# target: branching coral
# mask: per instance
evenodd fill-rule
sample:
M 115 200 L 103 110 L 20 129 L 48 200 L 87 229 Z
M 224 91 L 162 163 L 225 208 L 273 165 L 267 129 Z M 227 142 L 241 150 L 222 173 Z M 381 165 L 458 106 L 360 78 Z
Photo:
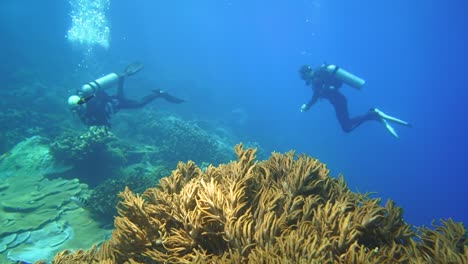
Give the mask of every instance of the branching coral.
M 390 201 L 382 208 L 379 199 L 372 199 L 367 196 L 351 192 L 342 177 L 332 178 L 324 164 L 313 158 L 303 155 L 273 153 L 268 161 L 255 161 L 255 149 L 244 150 L 241 144 L 235 147 L 238 160 L 202 171 L 192 162 L 180 163 L 170 176 L 162 179 L 156 188 L 147 189 L 142 196 L 133 194 L 128 188 L 119 195 L 122 199 L 118 206 L 119 216 L 115 220 L 115 229 L 110 240 L 106 242 L 99 248 L 74 253 L 64 252 L 56 256 L 54 263 L 75 263 L 79 261 L 110 263 L 327 263 L 468 263 L 468 255 L 465 230 L 462 224 L 444 220 L 435 230 L 424 228 L 415 231 L 402 220 L 402 210 Z

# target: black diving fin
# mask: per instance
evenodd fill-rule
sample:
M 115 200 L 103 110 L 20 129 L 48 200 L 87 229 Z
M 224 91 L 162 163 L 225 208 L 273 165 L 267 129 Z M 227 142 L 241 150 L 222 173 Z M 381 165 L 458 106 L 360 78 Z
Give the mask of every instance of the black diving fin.
M 130 64 L 125 68 L 124 74 L 125 76 L 129 76 L 133 75 L 142 70 L 144 65 L 140 62 L 134 62 Z
M 167 93 L 165 93 L 161 95 L 163 96 L 162 97 L 166 100 L 172 103 L 173 103 L 177 104 L 185 102 L 185 100 L 175 97 Z
M 169 102 L 177 104 L 185 102 L 185 100 L 175 97 L 164 91 L 158 90 L 160 89 L 156 89 L 152 91 L 157 94 L 162 98 Z

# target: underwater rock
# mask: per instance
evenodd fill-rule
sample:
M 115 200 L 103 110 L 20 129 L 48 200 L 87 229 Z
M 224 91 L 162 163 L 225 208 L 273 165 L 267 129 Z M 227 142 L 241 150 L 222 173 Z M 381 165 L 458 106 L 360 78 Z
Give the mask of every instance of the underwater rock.
M 0 157 L 0 178 L 10 177 L 17 175 L 35 175 L 40 174 L 45 175 L 64 172 L 70 169 L 70 166 L 59 165 L 51 154 L 46 139 L 39 136 L 34 136 L 19 143 L 11 150 Z M 0 184 L 0 189 L 4 187 Z

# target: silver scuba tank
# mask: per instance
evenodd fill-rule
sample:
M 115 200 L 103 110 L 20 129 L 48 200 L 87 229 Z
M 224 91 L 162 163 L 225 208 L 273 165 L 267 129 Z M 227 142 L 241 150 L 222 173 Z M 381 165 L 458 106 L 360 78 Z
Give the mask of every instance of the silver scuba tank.
M 365 84 L 365 80 L 335 65 L 327 65 L 326 67 L 326 71 L 330 73 L 334 73 L 334 76 L 341 81 L 346 84 L 354 88 L 359 89 Z
M 83 85 L 80 90 L 83 94 L 85 96 L 93 94 L 99 91 L 102 91 L 112 87 L 118 83 L 119 79 L 119 75 L 115 73 L 111 73 L 102 77 Z

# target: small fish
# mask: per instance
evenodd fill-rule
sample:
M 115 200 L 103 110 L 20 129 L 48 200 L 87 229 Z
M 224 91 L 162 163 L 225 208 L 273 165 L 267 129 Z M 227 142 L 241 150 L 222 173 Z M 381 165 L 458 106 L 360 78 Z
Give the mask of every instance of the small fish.
M 69 199 L 78 205 L 79 206 L 83 208 L 86 208 L 88 206 L 89 202 L 90 201 L 86 198 L 74 196 L 73 196 Z

